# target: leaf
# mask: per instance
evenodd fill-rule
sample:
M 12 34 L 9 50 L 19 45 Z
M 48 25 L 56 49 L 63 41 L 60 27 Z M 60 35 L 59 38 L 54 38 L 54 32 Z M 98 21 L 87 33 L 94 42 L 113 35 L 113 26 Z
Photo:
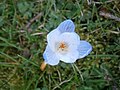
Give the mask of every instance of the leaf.
M 30 5 L 26 2 L 21 2 L 17 4 L 19 12 L 21 13 L 25 13 L 29 8 Z
M 42 90 L 49 90 L 45 87 L 43 87 Z
M 4 19 L 1 15 L 0 17 L 0 25 L 1 27 L 4 23 Z

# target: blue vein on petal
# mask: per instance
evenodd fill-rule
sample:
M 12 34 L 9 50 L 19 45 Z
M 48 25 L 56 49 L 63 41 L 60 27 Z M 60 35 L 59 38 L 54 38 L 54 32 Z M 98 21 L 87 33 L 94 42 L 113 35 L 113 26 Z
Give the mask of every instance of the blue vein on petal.
M 66 20 L 61 23 L 60 24 L 57 28 L 61 33 L 68 32 L 74 32 L 75 28 L 75 26 L 72 20 Z

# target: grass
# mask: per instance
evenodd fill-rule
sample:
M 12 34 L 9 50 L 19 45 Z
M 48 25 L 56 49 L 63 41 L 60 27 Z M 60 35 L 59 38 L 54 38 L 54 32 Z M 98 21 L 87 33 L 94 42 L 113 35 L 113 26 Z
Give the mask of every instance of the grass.
M 0 2 L 0 90 L 119 90 L 120 88 L 120 46 L 120 22 L 105 16 L 104 17 L 99 14 L 100 11 L 108 12 L 113 15 L 120 18 L 120 0 L 92 0 L 92 3 L 89 3 L 90 0 L 4 0 Z M 45 49 L 46 45 L 46 39 L 47 33 L 56 28 L 64 19 L 71 19 L 74 21 L 76 28 L 76 32 L 80 35 L 81 39 L 86 40 L 92 44 L 93 48 L 92 52 L 86 57 L 80 60 L 78 60 L 73 64 L 68 64 L 61 62 L 56 66 L 50 66 L 48 65 L 44 71 L 40 71 L 40 66 L 43 61 L 42 55 Z M 40 15 L 37 19 L 33 18 L 40 13 Z M 29 21 L 33 19 L 33 22 Z M 26 29 L 26 24 L 28 26 Z

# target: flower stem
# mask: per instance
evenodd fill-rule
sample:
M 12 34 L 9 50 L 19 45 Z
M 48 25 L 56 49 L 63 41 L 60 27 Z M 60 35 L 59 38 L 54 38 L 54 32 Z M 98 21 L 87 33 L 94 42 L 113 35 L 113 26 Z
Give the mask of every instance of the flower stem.
M 43 71 L 45 70 L 47 64 L 43 61 L 40 67 L 40 70 Z

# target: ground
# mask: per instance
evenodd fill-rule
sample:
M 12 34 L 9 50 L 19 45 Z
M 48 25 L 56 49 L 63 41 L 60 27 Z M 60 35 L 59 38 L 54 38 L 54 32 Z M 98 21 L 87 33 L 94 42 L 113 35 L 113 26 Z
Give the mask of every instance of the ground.
M 119 90 L 120 88 L 120 1 L 118 0 L 1 0 L 0 3 L 0 90 Z M 47 65 L 44 71 L 39 70 L 41 65 L 44 60 L 42 55 L 44 51 L 47 44 L 46 39 L 47 34 L 58 26 L 62 21 L 67 19 L 71 19 L 74 23 L 76 27 L 75 30 L 79 35 L 82 40 L 85 40 L 92 44 L 93 49 L 91 53 L 86 57 L 82 59 L 77 60 L 74 64 L 67 64 L 61 61 L 58 65 L 54 66 Z

